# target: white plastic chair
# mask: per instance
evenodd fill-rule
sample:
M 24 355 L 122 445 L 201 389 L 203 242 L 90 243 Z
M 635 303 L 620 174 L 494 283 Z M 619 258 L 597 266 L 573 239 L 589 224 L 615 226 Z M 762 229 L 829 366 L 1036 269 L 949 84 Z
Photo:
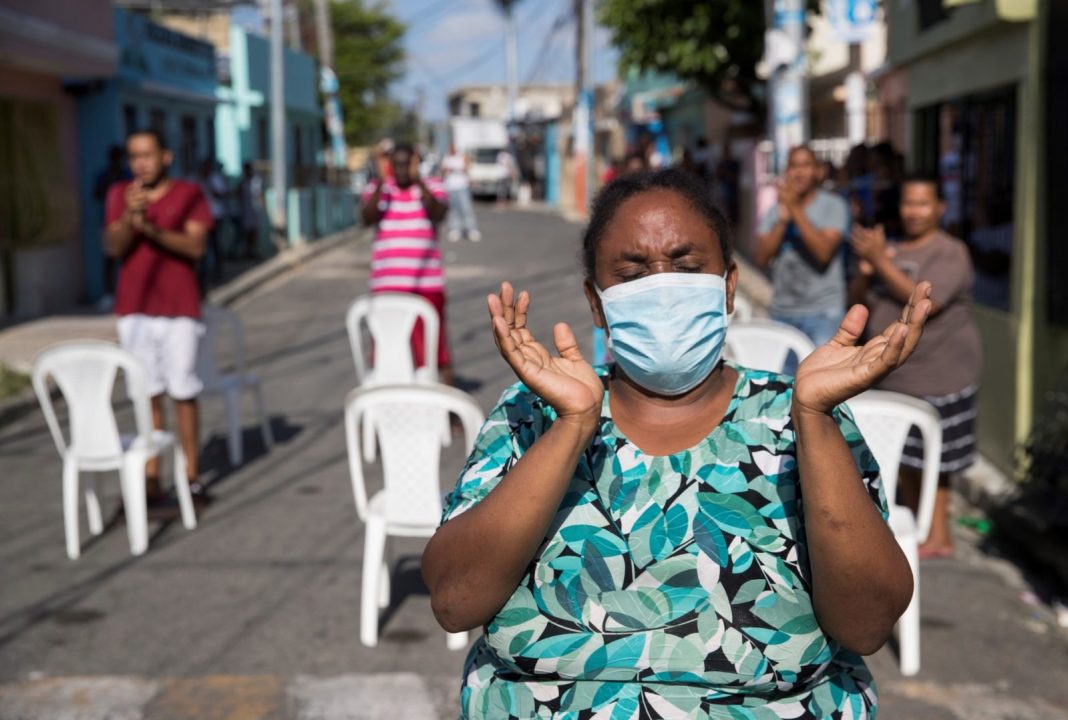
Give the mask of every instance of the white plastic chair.
M 274 442 L 263 400 L 260 382 L 256 374 L 246 371 L 243 329 L 239 318 L 232 312 L 217 306 L 203 305 L 202 312 L 205 330 L 198 349 L 198 373 L 204 385 L 202 395 L 215 395 L 224 398 L 228 433 L 228 452 L 230 465 L 236 467 L 243 462 L 243 431 L 240 414 L 241 395 L 245 391 L 252 392 L 264 445 L 269 449 L 273 447 Z M 218 348 L 220 335 L 224 330 L 228 333 L 234 357 L 233 372 L 223 374 L 218 363 Z
M 440 328 L 437 312 L 429 301 L 417 295 L 406 293 L 375 293 L 357 298 L 348 309 L 346 323 L 358 381 L 363 386 L 413 382 L 432 383 L 438 381 L 437 349 Z M 418 319 L 423 320 L 424 352 L 424 367 L 415 368 L 409 340 Z M 373 342 L 374 362 L 372 367 L 369 362 L 370 349 L 364 346 L 362 331 L 365 325 L 369 331 Z
M 791 351 L 797 356 L 798 363 L 815 349 L 814 343 L 803 332 L 787 324 L 765 319 L 753 319 L 743 322 L 731 322 L 726 335 L 725 348 L 726 356 L 743 366 L 754 369 L 776 372 L 781 372 Z
M 388 384 L 437 383 L 439 379 L 437 353 L 440 324 L 436 309 L 428 300 L 414 294 L 385 292 L 360 296 L 350 305 L 346 317 L 346 326 L 355 365 L 358 384 L 365 387 Z M 410 341 L 417 320 L 423 320 L 424 365 L 416 369 Z M 374 460 L 376 448 L 372 431 L 373 422 L 365 422 L 364 427 L 363 447 L 367 463 Z M 373 368 L 370 363 L 371 348 L 364 347 L 363 327 L 369 331 L 372 341 L 374 357 Z M 444 444 L 450 444 L 452 436 L 446 416 L 441 431 Z
M 890 508 L 890 525 L 895 537 L 909 561 L 914 576 L 914 592 L 909 605 L 898 622 L 900 671 L 906 676 L 916 675 L 920 667 L 920 581 L 918 548 L 927 538 L 931 526 L 938 483 L 942 444 L 942 434 L 939 415 L 929 403 L 904 394 L 872 390 L 849 400 L 848 405 L 867 444 L 879 465 L 882 480 Z M 924 445 L 924 459 L 918 513 L 914 516 L 910 509 L 894 502 L 901 459 L 911 426 L 918 426 Z
M 377 644 L 379 610 L 388 606 L 390 595 L 390 568 L 384 554 L 387 536 L 430 537 L 438 527 L 442 512 L 442 494 L 439 482 L 440 454 L 442 444 L 440 416 L 452 412 L 460 418 L 464 432 L 466 454 L 471 451 L 484 418 L 482 411 L 471 396 L 457 389 L 441 385 L 390 385 L 355 389 L 346 397 L 345 424 L 350 474 L 358 517 L 366 524 L 362 580 L 360 639 L 363 645 L 373 647 Z M 361 422 L 373 422 L 382 456 L 384 488 L 368 500 L 362 466 L 363 453 L 358 429 Z M 446 646 L 454 650 L 467 647 L 468 633 L 448 633 Z
M 729 317 L 729 320 L 732 325 L 736 323 L 748 322 L 752 320 L 754 316 L 754 309 L 752 303 L 738 292 L 735 293 L 733 306 L 734 310 Z
M 186 460 L 180 445 L 170 433 L 153 429 L 145 372 L 133 355 L 113 344 L 99 341 L 65 342 L 48 348 L 37 355 L 32 376 L 33 386 L 55 444 L 63 460 L 63 504 L 67 554 L 72 561 L 80 556 L 78 491 L 80 472 L 118 471 L 131 552 L 135 555 L 144 554 L 148 544 L 145 463 L 168 448 L 173 448 L 174 480 L 184 526 L 191 531 L 197 523 L 186 473 Z M 136 434 L 120 435 L 112 404 L 112 396 L 115 380 L 120 370 L 124 373 L 126 392 L 133 404 Z M 95 478 L 91 476 L 84 489 L 90 533 L 100 535 L 103 525 Z M 69 419 L 69 444 L 64 436 L 54 409 L 48 383 L 49 377 L 53 380 L 67 403 Z

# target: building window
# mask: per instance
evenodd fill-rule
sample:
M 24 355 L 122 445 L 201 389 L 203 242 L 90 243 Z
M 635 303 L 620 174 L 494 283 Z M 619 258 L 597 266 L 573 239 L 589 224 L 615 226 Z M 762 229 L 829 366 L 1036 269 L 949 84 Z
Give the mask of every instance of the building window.
M 472 117 L 480 117 L 481 109 L 480 103 L 476 102 L 469 102 L 469 115 Z
M 205 117 L 206 156 L 214 160 L 217 156 L 215 124 L 214 114 Z
M 149 128 L 158 134 L 166 140 L 167 139 L 166 116 L 164 109 L 154 107 L 149 110 Z
M 258 159 L 264 161 L 269 158 L 269 146 L 268 133 L 269 131 L 267 119 L 261 116 L 258 119 L 257 125 Z
M 295 124 L 292 129 L 294 168 L 293 174 L 294 184 L 298 186 L 303 186 L 304 152 L 302 137 L 302 129 L 299 124 Z
M 196 120 L 194 116 L 186 115 L 181 118 L 181 136 L 179 148 L 179 157 L 181 169 L 183 174 L 191 177 L 196 173 L 198 157 L 197 142 Z
M 127 137 L 139 129 L 138 114 L 136 106 L 129 104 L 123 105 L 123 119 L 124 137 Z
M 1011 269 L 1015 228 L 1013 210 L 1016 161 L 1016 86 L 1011 86 L 991 92 L 963 97 L 921 110 L 916 118 L 917 168 L 939 176 L 945 194 L 946 206 L 943 224 L 947 231 L 968 243 L 975 271 L 974 299 L 979 303 L 1002 310 L 1009 310 Z

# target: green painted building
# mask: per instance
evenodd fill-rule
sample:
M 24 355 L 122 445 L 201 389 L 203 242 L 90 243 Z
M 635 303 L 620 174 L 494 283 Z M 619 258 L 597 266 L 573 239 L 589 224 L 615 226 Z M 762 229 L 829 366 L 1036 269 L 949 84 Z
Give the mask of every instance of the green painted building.
M 968 243 L 976 270 L 975 313 L 983 338 L 984 368 L 980 392 L 979 435 L 981 452 L 1005 472 L 1012 472 L 1015 447 L 1024 440 L 1034 424 L 1037 405 L 1068 365 L 1068 258 L 1065 216 L 1058 203 L 1068 183 L 1068 107 L 1066 77 L 1068 54 L 1061 39 L 1068 28 L 1068 2 L 1056 0 L 886 0 L 889 34 L 888 63 L 905 76 L 908 118 L 906 128 L 910 168 L 939 174 L 947 194 L 946 221 L 951 231 Z

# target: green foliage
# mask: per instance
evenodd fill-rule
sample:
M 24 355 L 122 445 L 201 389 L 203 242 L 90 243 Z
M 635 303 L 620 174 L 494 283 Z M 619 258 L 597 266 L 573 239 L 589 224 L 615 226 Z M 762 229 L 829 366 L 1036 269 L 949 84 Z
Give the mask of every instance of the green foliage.
M 3 363 L 0 363 L 0 399 L 14 396 L 19 394 L 26 390 L 30 385 L 30 377 L 17 371 Z
M 334 42 L 335 71 L 340 85 L 339 97 L 343 110 L 346 141 L 354 145 L 367 145 L 377 140 L 396 123 L 402 113 L 399 104 L 389 96 L 389 84 L 401 78 L 404 72 L 405 52 L 402 44 L 406 26 L 391 14 L 387 4 L 383 0 L 370 5 L 364 0 L 331 0 L 331 14 Z
M 644 71 L 669 72 L 684 80 L 691 80 L 715 97 L 733 107 L 748 108 L 759 106 L 761 81 L 756 75 L 756 66 L 764 53 L 765 12 L 764 3 L 757 0 L 706 0 L 702 2 L 681 2 L 674 0 L 602 0 L 598 6 L 599 22 L 612 32 L 613 43 L 620 53 L 620 67 L 624 71 L 632 66 Z M 808 0 L 810 11 L 818 10 L 818 0 Z

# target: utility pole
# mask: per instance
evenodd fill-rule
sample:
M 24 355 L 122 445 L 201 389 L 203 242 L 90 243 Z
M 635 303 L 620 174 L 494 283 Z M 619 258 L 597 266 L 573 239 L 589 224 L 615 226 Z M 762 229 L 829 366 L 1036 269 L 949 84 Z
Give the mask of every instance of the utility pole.
M 315 0 L 315 13 L 318 51 L 320 64 L 326 67 L 333 68 L 334 58 L 332 35 L 332 30 L 328 0 Z
M 592 99 L 592 92 L 590 88 L 589 55 L 588 50 L 590 27 L 592 23 L 592 6 L 590 0 L 574 0 L 574 10 L 576 18 L 576 78 L 572 133 L 573 137 L 573 172 L 575 195 L 575 209 L 580 212 L 588 207 L 592 192 L 591 173 L 592 160 L 591 156 L 590 127 Z
M 339 83 L 333 70 L 334 56 L 331 19 L 330 18 L 329 0 L 315 0 L 316 40 L 320 65 L 320 90 L 324 97 L 324 106 L 326 125 L 331 142 L 330 154 L 333 166 L 337 168 L 345 168 L 347 161 L 347 149 L 345 144 L 342 113 L 338 97 Z
M 270 0 L 270 81 L 271 103 L 270 113 L 271 139 L 271 182 L 274 202 L 272 224 L 276 237 L 276 244 L 281 248 L 287 244 L 286 204 L 287 194 L 286 114 L 285 108 L 284 53 L 283 26 L 285 21 L 282 0 Z
M 808 112 L 807 73 L 804 48 L 805 24 L 805 0 L 770 0 L 766 6 L 770 16 L 768 24 L 769 30 L 766 41 L 768 55 L 775 61 L 770 80 L 771 98 L 769 105 L 770 132 L 775 146 L 775 172 L 781 172 L 785 167 L 789 148 L 806 142 L 808 138 Z
M 517 42 L 514 11 L 515 0 L 510 0 L 504 3 L 504 8 L 506 24 L 506 54 L 508 102 L 507 120 L 509 124 L 516 122 L 516 108 L 518 96 L 518 73 Z

